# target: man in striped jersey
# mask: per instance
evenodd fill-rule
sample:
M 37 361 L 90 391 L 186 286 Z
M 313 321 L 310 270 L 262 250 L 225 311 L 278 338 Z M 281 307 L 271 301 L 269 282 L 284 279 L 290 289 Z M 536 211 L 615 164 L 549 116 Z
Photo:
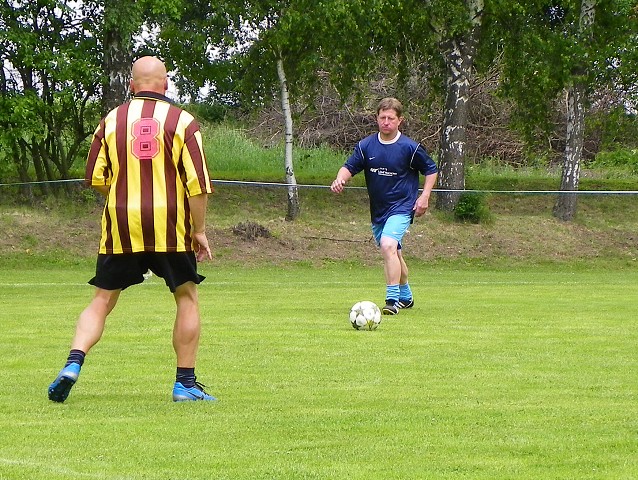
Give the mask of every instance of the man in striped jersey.
M 48 389 L 49 400 L 64 403 L 78 377 L 86 355 L 101 338 L 107 317 L 115 306 L 123 289 L 142 282 L 148 269 L 163 279 L 176 301 L 176 315 L 173 332 L 173 346 L 176 354 L 177 370 L 173 393 L 173 401 L 215 400 L 195 378 L 195 365 L 200 333 L 200 321 L 197 285 L 205 278 L 197 273 L 197 262 L 212 258 L 205 230 L 205 219 L 208 197 L 212 190 L 199 127 L 193 116 L 172 104 L 165 94 L 168 87 L 167 73 L 163 62 L 154 57 L 142 57 L 133 64 L 131 84 L 132 100 L 112 110 L 99 124 L 94 134 L 87 161 L 85 181 L 106 197 L 101 224 L 102 230 L 95 275 L 89 282 L 96 287 L 93 300 L 80 315 L 66 364 Z

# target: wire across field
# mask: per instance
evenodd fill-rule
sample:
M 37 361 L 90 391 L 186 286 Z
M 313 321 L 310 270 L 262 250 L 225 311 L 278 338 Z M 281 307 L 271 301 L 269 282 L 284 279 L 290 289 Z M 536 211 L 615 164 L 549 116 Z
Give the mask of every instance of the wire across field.
M 125 291 L 109 320 L 102 341 L 89 353 L 79 380 L 65 404 L 49 403 L 45 391 L 66 358 L 77 316 L 92 296 L 92 288 L 83 283 L 92 273 L 79 266 L 0 272 L 0 348 L 3 353 L 3 394 L 0 398 L 2 445 L 0 452 L 0 479 L 314 479 L 620 479 L 638 478 L 638 323 L 638 271 L 555 267 L 524 267 L 516 270 L 417 266 L 410 271 L 416 306 L 393 317 L 384 317 L 378 331 L 354 331 L 347 320 L 350 306 L 361 299 L 383 302 L 382 269 L 346 265 L 317 268 L 309 266 L 235 268 L 206 264 L 201 271 L 207 278 L 200 288 L 203 329 L 197 369 L 198 378 L 220 402 L 176 404 L 170 400 L 175 367 L 170 339 L 174 309 L 171 295 L 158 277 Z

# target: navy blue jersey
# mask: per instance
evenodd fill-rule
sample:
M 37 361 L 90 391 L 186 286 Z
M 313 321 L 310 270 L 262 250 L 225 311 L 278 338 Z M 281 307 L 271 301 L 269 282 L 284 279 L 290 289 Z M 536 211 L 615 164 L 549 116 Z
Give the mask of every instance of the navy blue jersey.
M 435 174 L 438 170 L 436 164 L 421 145 L 405 135 L 399 134 L 397 139 L 391 142 L 382 142 L 377 132 L 365 138 L 356 145 L 352 154 L 345 162 L 344 166 L 353 176 L 364 170 L 370 205 L 371 223 L 376 224 L 384 223 L 391 215 L 400 214 L 411 215 L 418 196 L 419 186 L 419 173 L 425 175 Z

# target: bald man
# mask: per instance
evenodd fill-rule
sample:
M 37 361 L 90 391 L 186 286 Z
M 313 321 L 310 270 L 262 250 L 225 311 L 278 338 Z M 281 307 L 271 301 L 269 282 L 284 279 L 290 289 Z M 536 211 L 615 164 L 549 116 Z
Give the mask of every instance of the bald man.
M 164 63 L 155 57 L 146 56 L 141 58 L 134 63 L 132 69 L 132 78 L 130 82 L 130 87 L 133 94 L 144 91 L 151 91 L 164 94 L 168 88 L 167 72 Z
M 166 66 L 158 58 L 146 56 L 133 63 L 130 87 L 134 99 L 110 111 L 100 122 L 93 136 L 87 160 L 85 182 L 106 197 L 101 224 L 101 234 L 95 276 L 88 282 L 95 287 L 94 298 L 80 315 L 66 364 L 48 388 L 48 398 L 55 402 L 64 402 L 77 381 L 86 356 L 103 335 L 106 319 L 114 308 L 122 291 L 130 286 L 141 283 L 147 270 L 162 278 L 173 295 L 176 305 L 172 342 L 176 357 L 176 378 L 172 392 L 173 401 L 216 401 L 195 378 L 195 366 L 201 327 L 197 286 L 205 278 L 197 273 L 197 262 L 213 259 L 206 234 L 206 213 L 208 197 L 212 190 L 199 127 L 193 116 L 175 106 L 165 95 L 168 85 Z M 124 363 L 135 361 L 135 351 L 123 353 Z

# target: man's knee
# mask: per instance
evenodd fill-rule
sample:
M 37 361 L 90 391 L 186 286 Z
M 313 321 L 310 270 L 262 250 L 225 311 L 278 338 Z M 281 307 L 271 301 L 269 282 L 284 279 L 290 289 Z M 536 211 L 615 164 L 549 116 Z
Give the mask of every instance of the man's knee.
M 197 287 L 195 283 L 190 281 L 178 286 L 175 290 L 174 296 L 177 303 L 186 302 L 197 303 L 198 296 L 197 295 Z
M 381 236 L 380 249 L 384 255 L 396 255 L 398 248 L 398 241 L 390 237 Z
M 95 292 L 94 297 L 91 303 L 91 306 L 105 310 L 107 314 L 111 312 L 115 306 L 118 300 L 121 290 L 106 290 L 98 287 Z

